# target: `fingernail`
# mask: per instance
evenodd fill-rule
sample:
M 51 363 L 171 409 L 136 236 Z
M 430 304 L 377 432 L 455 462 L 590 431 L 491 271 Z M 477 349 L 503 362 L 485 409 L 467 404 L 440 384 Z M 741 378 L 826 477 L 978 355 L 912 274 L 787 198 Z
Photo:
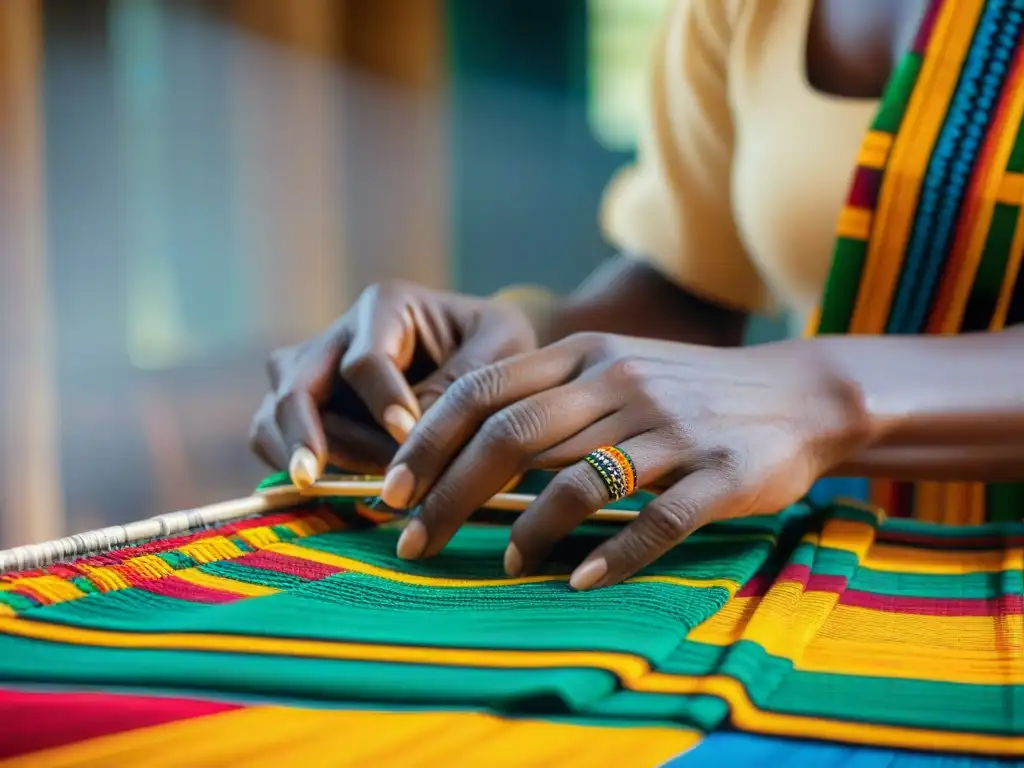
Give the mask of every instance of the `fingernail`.
M 413 518 L 406 526 L 399 537 L 396 548 L 396 553 L 401 559 L 411 560 L 419 558 L 425 549 L 427 542 L 427 532 L 423 523 L 418 518 Z
M 405 442 L 416 424 L 416 418 L 405 408 L 399 405 L 393 405 L 387 407 L 383 412 L 382 419 L 387 430 L 392 437 L 400 444 Z
M 404 509 L 408 506 L 415 489 L 415 478 L 410 469 L 404 464 L 399 464 L 391 469 L 385 477 L 380 495 L 385 504 L 394 509 Z
M 598 558 L 585 563 L 575 570 L 571 576 L 569 583 L 572 588 L 578 591 L 584 591 L 592 587 L 603 578 L 607 575 L 608 567 L 605 558 Z
M 299 446 L 292 455 L 289 466 L 289 474 L 292 482 L 297 488 L 304 489 L 310 487 L 317 481 L 319 474 L 319 463 L 313 452 L 305 446 Z
M 512 578 L 516 578 L 521 574 L 523 567 L 523 559 L 521 553 L 516 545 L 510 542 L 505 551 L 504 556 L 504 569 L 507 575 Z

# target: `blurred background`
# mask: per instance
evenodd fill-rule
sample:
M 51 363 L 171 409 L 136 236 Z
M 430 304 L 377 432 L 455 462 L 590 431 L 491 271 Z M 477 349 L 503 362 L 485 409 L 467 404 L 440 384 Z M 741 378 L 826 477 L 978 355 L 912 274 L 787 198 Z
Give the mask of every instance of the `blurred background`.
M 567 291 L 612 252 L 595 225 L 601 191 L 614 170 L 631 159 L 646 91 L 645 68 L 649 46 L 669 0 L 0 0 L 0 546 L 10 546 L 247 494 L 265 472 L 247 450 L 247 424 L 264 391 L 263 362 L 269 349 L 319 332 L 369 284 L 392 275 L 479 294 L 513 282 L 536 282 Z M 779 327 L 761 323 L 754 335 L 777 335 Z

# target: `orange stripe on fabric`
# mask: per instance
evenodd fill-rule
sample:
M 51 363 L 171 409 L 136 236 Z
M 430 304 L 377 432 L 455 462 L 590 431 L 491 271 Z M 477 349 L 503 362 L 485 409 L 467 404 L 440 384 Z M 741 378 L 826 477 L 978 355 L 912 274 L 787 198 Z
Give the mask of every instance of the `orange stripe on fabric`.
M 698 744 L 702 737 L 698 732 L 683 728 L 596 726 L 521 719 L 505 719 L 490 714 L 466 712 L 403 712 L 307 709 L 276 707 L 253 707 L 95 738 L 6 762 L 6 766 L 68 768 L 86 765 L 143 765 L 153 768 L 187 765 L 305 766 L 428 765 L 556 765 L 561 766 L 622 765 L 657 766 Z
M 880 131 L 868 131 L 864 138 L 855 165 L 878 170 L 884 168 L 892 148 L 893 142 L 893 135 L 889 133 Z
M 992 122 L 967 195 L 950 258 L 944 269 L 937 296 L 926 327 L 929 333 L 953 334 L 958 332 L 989 235 L 995 205 L 1024 181 L 1018 174 L 1006 174 L 1005 169 L 1014 145 L 1024 108 L 1024 50 L 1018 51 L 1003 97 Z M 1016 203 L 1020 203 L 1024 189 L 1017 192 Z
M 743 731 L 800 738 L 814 738 L 874 746 L 918 749 L 924 751 L 980 753 L 994 755 L 1024 755 L 1024 738 L 973 733 L 959 733 L 841 721 L 823 718 L 765 712 L 757 708 L 750 700 L 742 684 L 733 679 L 720 676 L 688 677 L 652 674 L 643 680 L 645 691 L 711 695 L 723 698 L 730 704 L 732 722 Z M 667 684 L 663 687 L 658 684 L 663 681 Z
M 1024 197 L 1024 174 L 1011 172 L 1007 172 L 1003 176 L 999 184 L 997 193 L 995 197 L 998 202 L 1011 205 L 1020 205 Z M 1014 92 L 1015 101 L 1019 100 L 1024 100 L 1018 93 Z
M 943 490 L 943 484 L 938 482 L 923 481 L 915 484 L 914 491 L 913 517 L 924 522 L 939 522 L 943 516 L 945 501 Z
M 882 186 L 864 270 L 850 326 L 850 333 L 883 333 L 912 225 L 921 183 L 950 100 L 954 91 L 984 3 L 980 0 L 956 0 L 944 2 L 931 37 L 917 82 L 895 141 Z
M 870 234 L 873 210 L 851 206 L 845 206 L 841 212 L 838 220 L 836 233 L 838 237 L 866 240 Z

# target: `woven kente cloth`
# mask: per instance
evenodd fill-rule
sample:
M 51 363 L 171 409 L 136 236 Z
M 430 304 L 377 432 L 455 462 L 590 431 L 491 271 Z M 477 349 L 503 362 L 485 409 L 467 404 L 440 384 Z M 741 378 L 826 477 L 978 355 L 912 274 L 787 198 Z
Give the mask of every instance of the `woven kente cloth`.
M 896 68 L 860 152 L 846 205 L 840 216 L 834 257 L 821 305 L 808 330 L 821 334 L 944 334 L 1001 329 L 1024 321 L 1024 279 L 1020 270 L 1024 243 L 1021 205 L 1024 200 L 1024 68 L 1020 51 L 1023 3 L 1013 0 L 942 0 L 932 2 L 909 51 Z M 913 484 L 880 480 L 871 482 L 871 500 L 893 516 L 912 516 L 926 521 L 965 524 L 1020 519 L 1024 510 L 1024 485 L 926 482 Z
M 658 765 L 995 765 L 1024 757 L 1024 505 L 1018 486 L 876 484 L 875 494 L 898 514 L 886 516 L 878 505 L 801 503 L 776 515 L 706 526 L 638 576 L 618 586 L 577 594 L 566 585 L 572 567 L 615 527 L 589 523 L 560 545 L 542 576 L 508 580 L 500 570 L 508 526 L 480 520 L 464 527 L 440 557 L 408 564 L 394 555 L 400 523 L 351 501 L 332 500 L 0 577 L 0 760 L 24 766 L 393 765 L 653 766 Z M 954 333 L 1024 321 L 1022 278 L 1024 159 L 1021 32 L 1024 0 L 947 0 L 933 4 L 910 51 L 896 69 L 861 154 L 816 330 L 821 333 Z M 547 477 L 534 475 L 518 491 L 534 493 Z M 643 494 L 619 505 L 643 505 Z

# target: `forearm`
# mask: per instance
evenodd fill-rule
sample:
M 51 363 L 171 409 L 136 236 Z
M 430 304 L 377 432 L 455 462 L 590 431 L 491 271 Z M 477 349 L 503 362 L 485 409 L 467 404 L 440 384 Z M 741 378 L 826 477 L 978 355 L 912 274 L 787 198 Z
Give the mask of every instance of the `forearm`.
M 743 313 L 723 308 L 700 299 L 675 285 L 652 268 L 636 260 L 620 257 L 600 267 L 573 293 L 565 297 L 534 297 L 523 300 L 537 328 L 539 342 L 544 345 L 578 332 L 592 331 L 716 346 L 739 346 L 747 318 Z
M 828 337 L 805 342 L 815 362 L 857 393 L 869 445 L 857 458 L 835 471 L 840 474 L 863 474 L 901 479 L 993 480 L 1024 479 L 1024 327 L 1000 332 L 937 337 Z

